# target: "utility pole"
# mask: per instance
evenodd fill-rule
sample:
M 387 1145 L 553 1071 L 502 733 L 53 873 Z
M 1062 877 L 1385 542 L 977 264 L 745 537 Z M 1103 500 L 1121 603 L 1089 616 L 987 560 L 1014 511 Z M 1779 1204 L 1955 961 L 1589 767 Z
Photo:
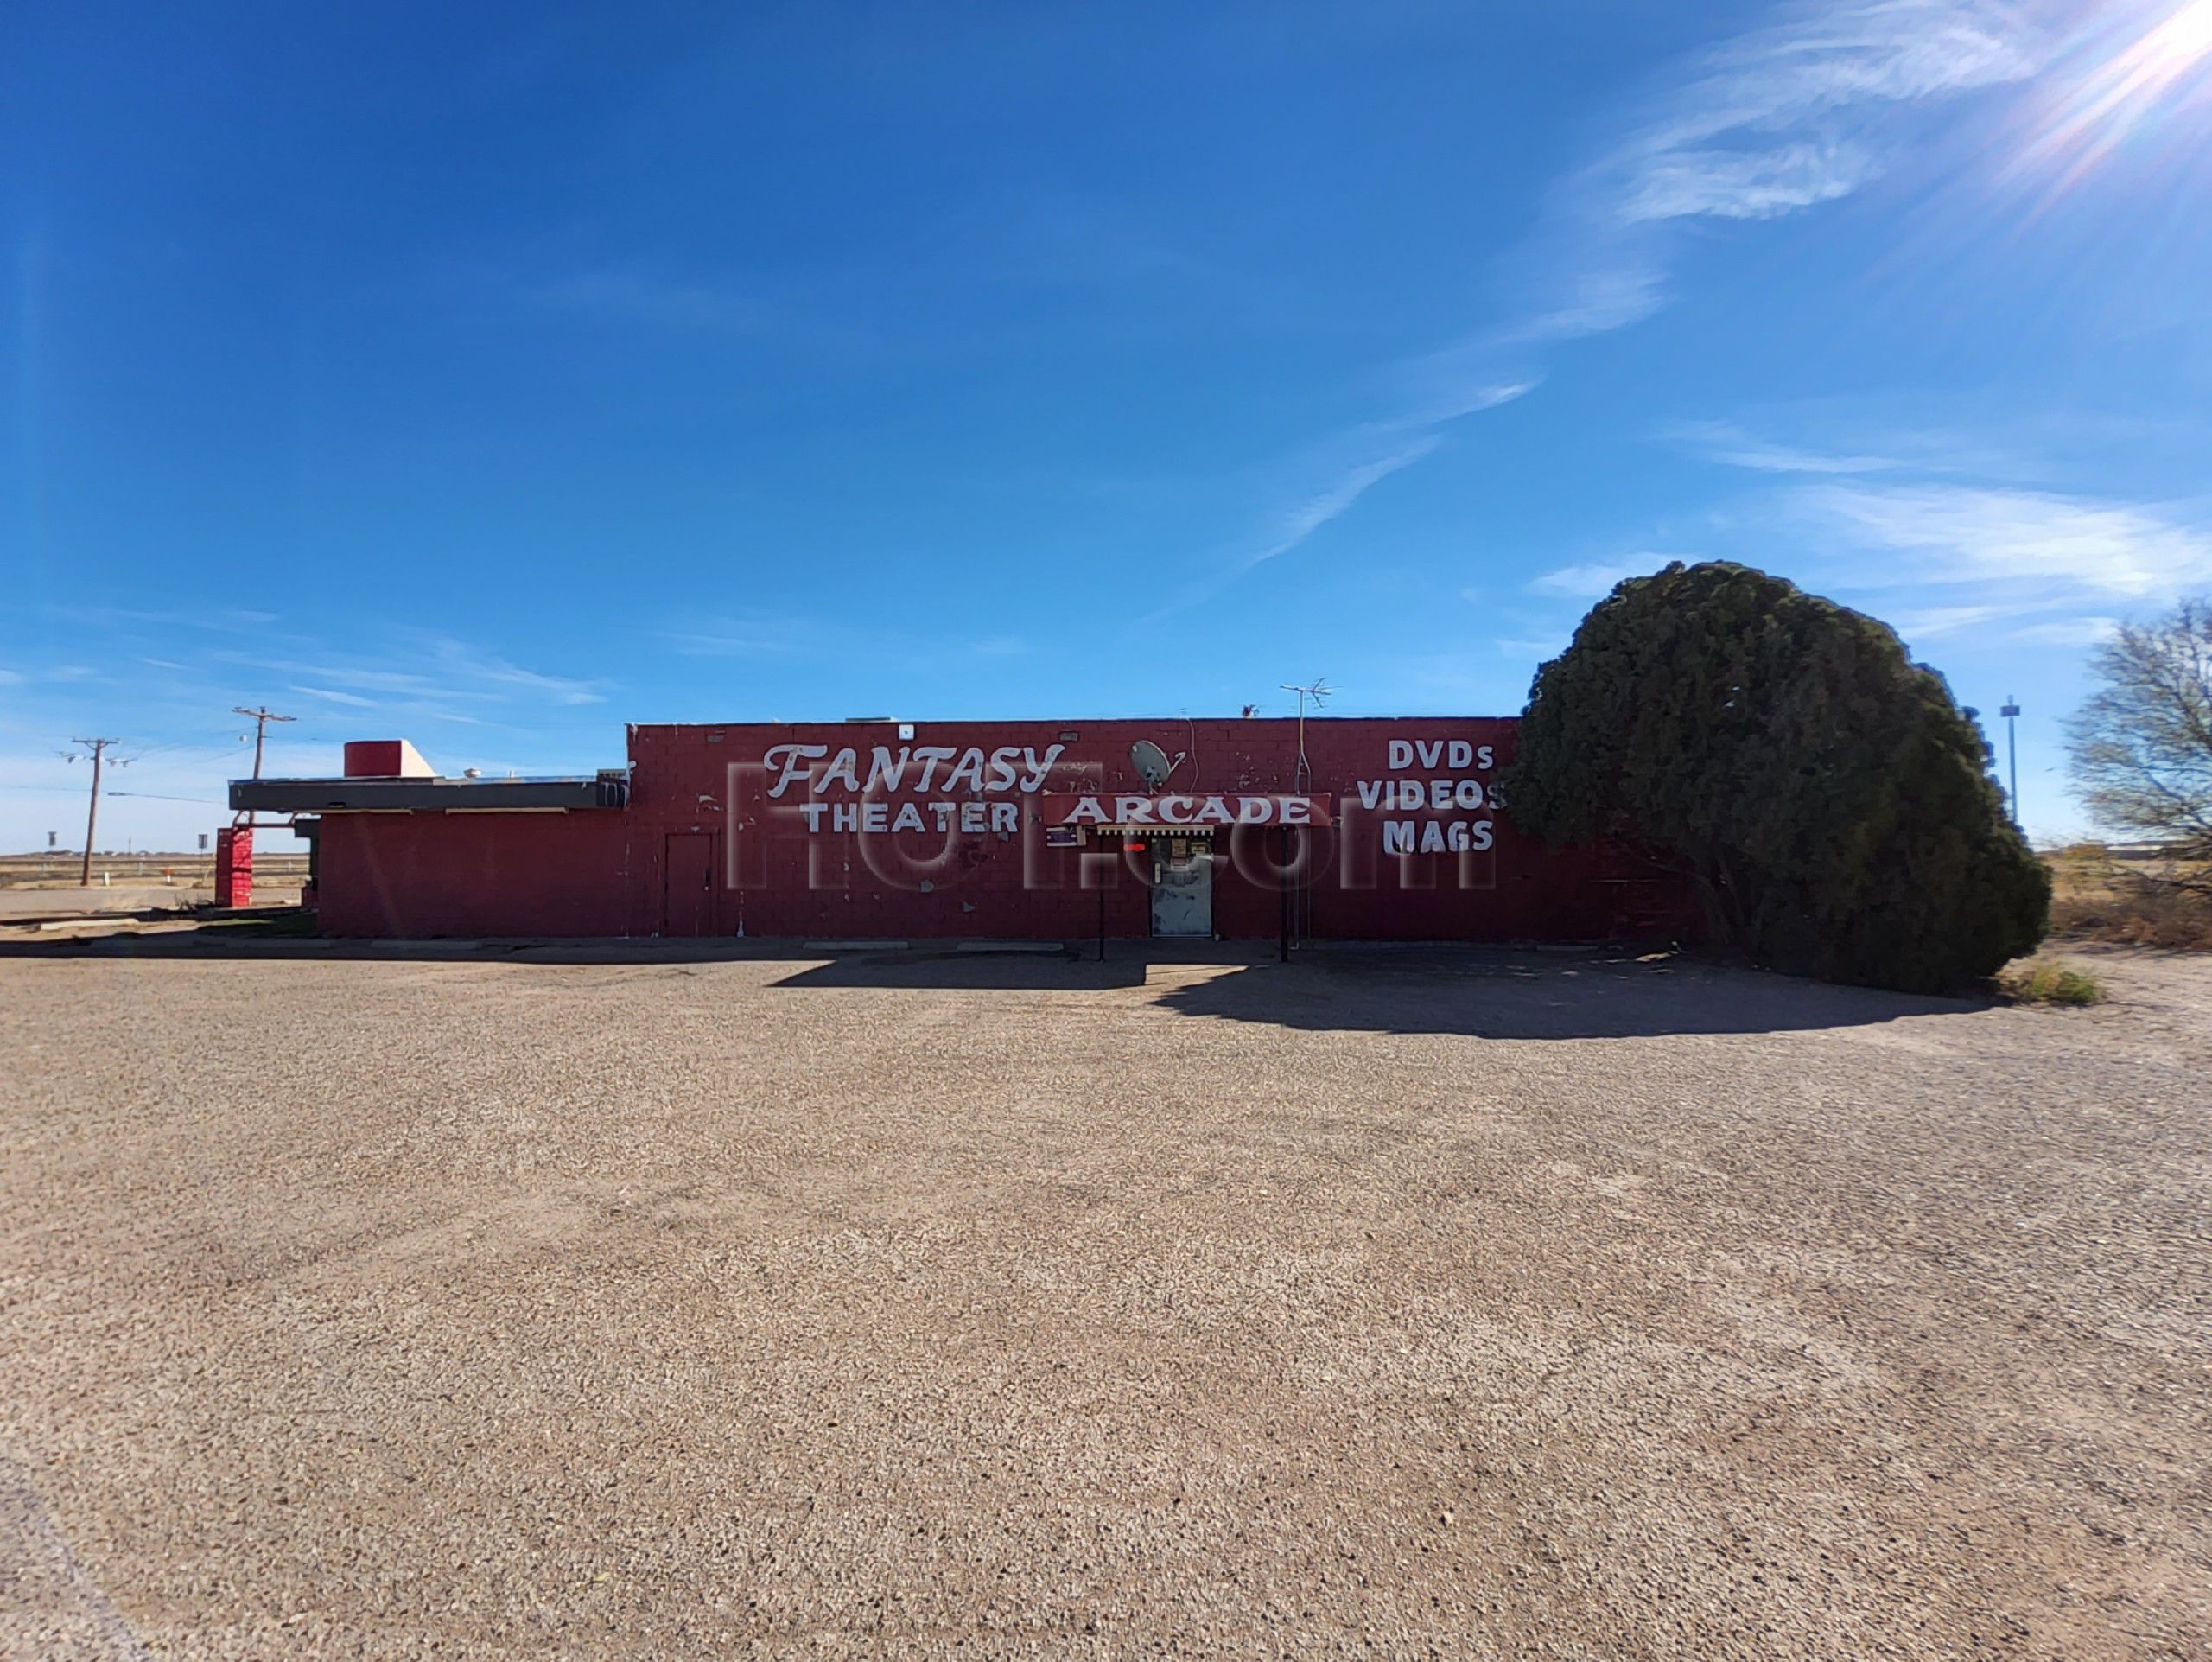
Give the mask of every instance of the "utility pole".
M 105 748 L 121 742 L 112 737 L 74 738 L 72 742 L 87 748 L 92 764 L 90 799 L 85 847 L 80 869 L 80 887 L 89 887 L 104 757 Z
M 254 765 L 252 777 L 257 780 L 261 777 L 264 744 L 266 725 L 270 722 L 289 723 L 297 719 L 290 716 L 276 714 L 264 708 L 251 709 L 235 707 L 233 712 L 256 720 Z
M 2007 722 L 2009 787 L 2012 815 L 2017 827 L 2022 823 L 2018 784 L 2017 752 L 2017 722 L 2022 710 L 2012 695 L 2009 694 L 1999 714 Z

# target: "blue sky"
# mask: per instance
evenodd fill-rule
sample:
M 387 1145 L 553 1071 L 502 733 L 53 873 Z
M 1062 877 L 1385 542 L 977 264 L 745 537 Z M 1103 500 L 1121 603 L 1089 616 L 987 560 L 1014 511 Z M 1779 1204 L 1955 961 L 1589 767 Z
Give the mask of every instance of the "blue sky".
M 574 771 L 620 762 L 625 721 L 1287 712 L 1280 683 L 1329 677 L 1336 713 L 1507 713 L 1610 582 L 1677 557 L 1744 558 L 1887 618 L 1980 709 L 2022 697 L 2022 790 L 2031 831 L 2075 831 L 2056 735 L 2098 632 L 2212 585 L 2212 5 L 1900 0 L 1667 7 L 1588 0 L 1502 8 L 1384 3 L 1348 6 L 14 6 L 0 24 L 0 221 L 7 231 L 0 473 L 0 850 L 80 836 L 84 773 L 58 755 L 79 734 L 124 739 L 102 842 L 177 846 L 217 823 L 246 703 L 298 715 L 272 742 L 272 773 L 331 771 L 347 736 L 410 736 L 443 770 Z

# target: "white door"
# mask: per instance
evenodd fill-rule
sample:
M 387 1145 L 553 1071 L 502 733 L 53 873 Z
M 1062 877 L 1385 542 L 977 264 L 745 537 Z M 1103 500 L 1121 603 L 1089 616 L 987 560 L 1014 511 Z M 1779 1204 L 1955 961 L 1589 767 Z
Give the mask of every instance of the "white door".
M 1151 910 L 1152 933 L 1155 937 L 1208 938 L 1211 936 L 1211 850 L 1207 840 L 1160 840 L 1154 843 Z

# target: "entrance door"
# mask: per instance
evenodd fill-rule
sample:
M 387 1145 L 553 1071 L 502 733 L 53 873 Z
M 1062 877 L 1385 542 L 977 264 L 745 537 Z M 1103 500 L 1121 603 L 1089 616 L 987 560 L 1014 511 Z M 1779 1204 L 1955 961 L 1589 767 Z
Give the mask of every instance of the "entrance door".
M 1165 938 L 1209 938 L 1212 935 L 1211 905 L 1212 855 L 1210 838 L 1153 840 L 1152 935 Z
M 663 935 L 671 937 L 697 937 L 715 933 L 716 834 L 712 832 L 668 833 L 664 849 Z

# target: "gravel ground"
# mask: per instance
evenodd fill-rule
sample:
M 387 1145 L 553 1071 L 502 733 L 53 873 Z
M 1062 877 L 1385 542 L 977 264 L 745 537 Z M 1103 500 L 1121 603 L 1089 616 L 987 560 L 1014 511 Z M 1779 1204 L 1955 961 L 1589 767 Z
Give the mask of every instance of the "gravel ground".
M 2206 1657 L 2212 1625 L 2212 1269 L 2208 1269 L 2212 961 L 2100 954 L 2117 1003 L 2067 1013 L 1890 997 L 1666 962 L 1336 949 L 1304 964 L 972 958 L 673 959 L 633 951 L 204 951 L 180 938 L 0 954 L 0 1652 L 17 1657 L 1352 1654 L 1586 1658 Z

